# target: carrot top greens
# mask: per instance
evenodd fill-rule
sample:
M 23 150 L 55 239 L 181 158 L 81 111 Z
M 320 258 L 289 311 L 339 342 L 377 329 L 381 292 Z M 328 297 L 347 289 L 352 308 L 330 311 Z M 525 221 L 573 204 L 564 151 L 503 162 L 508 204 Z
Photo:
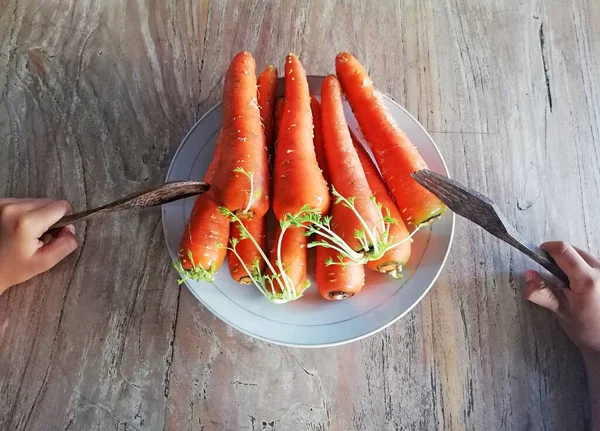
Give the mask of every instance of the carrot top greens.
M 181 276 L 178 280 L 178 284 L 181 285 L 186 279 L 197 281 L 213 282 L 216 273 L 219 268 L 214 264 L 208 269 L 206 269 L 200 265 L 195 263 L 193 257 L 192 252 L 188 249 L 187 255 L 192 265 L 192 268 L 187 270 L 183 268 L 181 261 L 179 260 L 173 263 L 174 267 Z
M 238 216 L 225 207 L 220 207 L 219 210 L 223 215 L 229 218 L 232 223 L 236 223 L 240 231 L 240 239 L 234 238 L 230 240 L 228 249 L 237 256 L 246 271 L 249 275 L 254 285 L 271 301 L 275 303 L 284 303 L 298 299 L 310 285 L 310 281 L 307 280 L 302 286 L 296 287 L 286 272 L 281 260 L 280 252 L 282 241 L 285 232 L 291 225 L 284 226 L 282 223 L 282 230 L 278 244 L 278 257 L 275 264 L 280 272 L 275 269 L 254 237 L 248 231 L 241 221 Z M 260 269 L 259 261 L 257 260 L 253 263 L 252 268 L 248 268 L 238 254 L 236 248 L 240 240 L 248 240 L 252 241 L 262 257 L 271 273 L 271 275 L 263 273 Z
M 243 175 L 247 176 L 250 182 L 250 188 L 248 202 L 246 208 L 241 212 L 245 214 L 248 213 L 253 204 L 255 199 L 259 198 L 261 194 L 260 191 L 254 191 L 254 172 L 248 172 L 241 167 L 234 168 L 234 172 L 238 173 L 242 173 Z
M 355 198 L 341 196 L 332 185 L 331 193 L 336 203 L 351 209 L 364 228 L 355 232 L 355 236 L 361 243 L 362 249 L 358 251 L 351 248 L 344 239 L 337 234 L 331 225 L 333 217 L 329 215 L 323 216 L 318 209 L 305 205 L 295 214 L 287 213 L 280 221 L 281 232 L 276 247 L 277 259 L 272 264 L 256 240 L 250 233 L 237 215 L 225 207 L 219 207 L 220 213 L 229 219 L 240 231 L 239 238 L 231 238 L 228 246 L 223 245 L 237 257 L 254 284 L 264 296 L 274 303 L 283 303 L 299 299 L 310 285 L 308 280 L 297 287 L 287 273 L 281 258 L 281 250 L 284 236 L 287 230 L 292 227 L 305 229 L 304 236 L 315 234 L 320 238 L 307 244 L 307 248 L 320 247 L 330 248 L 338 252 L 337 260 L 330 257 L 325 262 L 327 266 L 334 265 L 346 266 L 356 264 L 362 264 L 379 259 L 388 251 L 407 241 L 412 241 L 412 237 L 420 228 L 415 229 L 408 237 L 396 242 L 390 232 L 390 226 L 399 222 L 387 210 L 385 216 L 381 211 L 383 206 L 372 197 L 381 215 L 375 226 L 369 226 L 354 205 Z M 267 266 L 268 271 L 261 271 L 258 258 L 250 267 L 240 258 L 236 248 L 241 240 L 251 240 Z M 252 174 L 240 169 L 239 171 L 252 180 Z M 197 272 L 200 279 L 206 271 L 200 268 Z

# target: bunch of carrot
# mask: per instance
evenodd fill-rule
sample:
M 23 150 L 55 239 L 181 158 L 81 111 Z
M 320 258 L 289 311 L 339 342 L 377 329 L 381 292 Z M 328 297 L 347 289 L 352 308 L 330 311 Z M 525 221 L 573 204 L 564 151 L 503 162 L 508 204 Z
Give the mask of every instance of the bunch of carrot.
M 234 56 L 226 74 L 223 97 L 223 124 L 213 159 L 204 179 L 213 186 L 208 193 L 197 198 L 180 246 L 179 260 L 175 265 L 183 278 L 211 282 L 227 255 L 230 274 L 240 284 L 253 284 L 273 302 L 282 303 L 298 299 L 310 284 L 307 275 L 307 254 L 309 248 L 316 248 L 316 281 L 319 292 L 325 299 L 336 300 L 348 298 L 361 291 L 365 281 L 364 267 L 398 277 L 411 254 L 411 237 L 422 225 L 432 222 L 446 210 L 443 204 L 410 177 L 411 172 L 427 167 L 416 148 L 388 114 L 381 97 L 361 64 L 351 54 L 341 53 L 336 57 L 336 75 L 327 76 L 322 84 L 321 103 L 310 94 L 305 70 L 296 55 L 290 53 L 285 60 L 285 98 L 276 99 L 277 70 L 270 65 L 257 78 L 254 59 L 247 51 Z M 345 94 L 378 166 L 349 129 L 343 111 L 342 94 Z M 267 221 L 272 212 L 276 219 L 273 238 L 269 247 Z M 415 227 L 410 234 L 407 225 Z

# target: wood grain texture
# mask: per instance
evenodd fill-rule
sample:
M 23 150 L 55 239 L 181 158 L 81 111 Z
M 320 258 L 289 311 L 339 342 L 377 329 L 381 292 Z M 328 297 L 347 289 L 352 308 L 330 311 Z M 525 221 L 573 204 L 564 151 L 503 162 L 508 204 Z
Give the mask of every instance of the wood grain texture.
M 512 0 L 462 2 L 450 0 L 292 2 L 116 1 L 6 0 L 0 3 L 0 196 L 46 196 L 69 199 L 76 211 L 94 207 L 163 180 L 171 157 L 188 128 L 220 98 L 226 66 L 233 54 L 242 49 L 253 51 L 260 69 L 271 62 L 281 70 L 286 52 L 297 52 L 310 74 L 333 72 L 336 52 L 351 50 L 365 65 L 380 88 L 415 115 L 437 141 L 455 179 L 495 200 L 520 233 L 536 242 L 560 237 L 600 255 L 600 234 L 595 217 L 600 211 L 600 3 L 596 1 Z M 249 338 L 225 326 L 178 286 L 164 243 L 158 209 L 91 220 L 78 229 L 79 250 L 51 271 L 0 296 L 0 422 L 2 429 L 237 430 L 407 430 L 466 429 L 581 430 L 588 424 L 586 385 L 580 357 L 550 315 L 524 301 L 522 273 L 533 263 L 474 226 L 459 221 L 448 265 L 432 291 L 407 317 L 378 334 L 347 346 L 314 350 L 282 348 Z

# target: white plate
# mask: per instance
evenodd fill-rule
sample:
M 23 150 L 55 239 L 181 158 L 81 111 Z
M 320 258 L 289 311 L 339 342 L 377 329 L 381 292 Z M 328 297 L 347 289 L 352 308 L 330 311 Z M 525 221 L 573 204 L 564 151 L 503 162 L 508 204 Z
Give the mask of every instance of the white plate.
M 414 238 L 411 258 L 404 271 L 404 278 L 399 280 L 367 270 L 366 285 L 360 293 L 351 299 L 334 302 L 321 299 L 314 284 L 314 264 L 310 266 L 309 275 L 313 284 L 300 300 L 282 305 L 271 304 L 254 286 L 245 286 L 235 283 L 229 275 L 226 261 L 217 275 L 213 284 L 189 281 L 185 283 L 195 297 L 216 316 L 233 327 L 251 336 L 273 343 L 298 347 L 319 347 L 343 344 L 363 338 L 385 328 L 402 317 L 422 299 L 436 280 L 448 255 L 454 230 L 454 214 L 448 213 L 431 226 L 417 233 Z M 213 108 L 197 122 L 183 140 L 172 161 L 166 181 L 201 180 L 213 155 L 217 136 L 221 126 L 222 108 L 220 104 Z M 389 98 L 385 98 L 386 104 L 394 118 L 416 146 L 431 170 L 448 176 L 447 168 L 438 149 L 424 128 L 405 110 Z M 171 257 L 175 260 L 186 221 L 192 209 L 194 197 L 163 205 L 163 228 Z M 308 80 L 312 94 L 319 96 L 323 77 L 310 76 Z M 361 137 L 354 117 L 346 103 L 346 113 L 350 127 Z M 280 78 L 278 96 L 284 95 L 284 83 Z

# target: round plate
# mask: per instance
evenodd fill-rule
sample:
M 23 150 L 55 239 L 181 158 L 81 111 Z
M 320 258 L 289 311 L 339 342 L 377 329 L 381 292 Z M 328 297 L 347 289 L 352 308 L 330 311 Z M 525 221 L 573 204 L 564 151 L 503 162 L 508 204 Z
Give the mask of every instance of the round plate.
M 454 227 L 454 214 L 446 213 L 442 218 L 415 234 L 411 258 L 404 270 L 404 277 L 399 280 L 367 270 L 366 284 L 361 292 L 353 298 L 341 301 L 325 301 L 318 294 L 314 281 L 314 260 L 311 266 L 309 257 L 309 277 L 313 284 L 299 300 L 281 305 L 271 304 L 254 286 L 236 284 L 230 277 L 226 261 L 219 271 L 213 283 L 186 281 L 186 285 L 197 299 L 221 320 L 248 335 L 273 343 L 298 347 L 319 347 L 337 345 L 357 340 L 383 329 L 399 319 L 414 307 L 430 289 L 442 269 L 450 248 Z M 167 181 L 196 180 L 202 179 L 213 154 L 215 144 L 222 122 L 222 108 L 220 104 L 213 108 L 197 122 L 183 140 L 173 159 L 167 175 Z M 385 101 L 391 114 L 419 150 L 431 170 L 448 176 L 447 168 L 438 149 L 424 128 L 405 110 L 386 96 Z M 176 259 L 185 224 L 194 203 L 193 197 L 164 205 L 162 209 L 164 234 L 172 259 Z M 319 97 L 323 77 L 308 76 L 311 94 Z M 362 138 L 355 119 L 345 101 L 346 116 L 350 127 Z M 280 78 L 277 96 L 284 96 L 284 82 Z

